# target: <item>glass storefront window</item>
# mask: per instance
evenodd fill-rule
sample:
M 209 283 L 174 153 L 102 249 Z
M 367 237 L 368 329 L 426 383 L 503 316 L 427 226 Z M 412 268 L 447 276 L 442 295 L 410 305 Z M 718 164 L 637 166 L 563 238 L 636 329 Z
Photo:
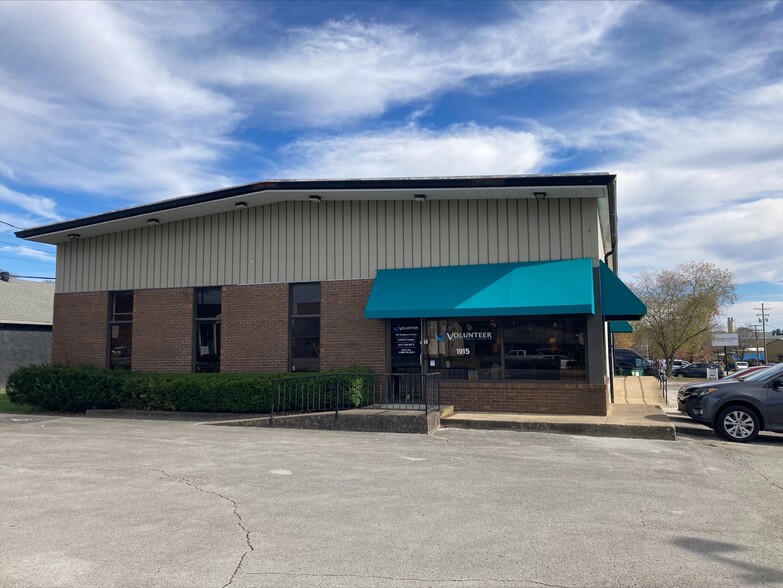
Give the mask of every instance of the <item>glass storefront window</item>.
M 429 365 L 428 372 L 440 372 L 444 379 L 469 380 L 473 381 L 502 379 L 502 360 L 499 321 L 493 320 L 445 320 L 427 320 L 427 332 Z
M 586 379 L 585 320 L 581 318 L 552 317 L 548 318 L 522 318 L 504 321 L 503 331 L 505 374 L 505 379 L 538 380 L 571 380 L 582 381 Z
M 509 317 L 502 319 L 442 319 L 425 321 L 425 346 L 422 350 L 427 373 L 439 372 L 445 380 L 487 381 L 492 380 L 565 380 L 582 382 L 587 380 L 585 339 L 586 321 L 585 317 L 556 317 Z M 402 329 L 414 329 L 415 321 L 395 320 L 391 322 L 392 371 L 399 371 L 401 338 Z M 414 366 L 420 360 L 418 354 L 406 359 Z

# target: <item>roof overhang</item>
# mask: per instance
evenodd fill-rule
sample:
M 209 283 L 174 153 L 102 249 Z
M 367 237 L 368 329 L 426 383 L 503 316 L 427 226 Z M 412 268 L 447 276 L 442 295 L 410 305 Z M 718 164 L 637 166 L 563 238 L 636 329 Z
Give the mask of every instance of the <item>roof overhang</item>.
M 425 194 L 428 201 L 471 199 L 536 199 L 536 192 L 546 192 L 546 198 L 597 198 L 604 247 L 607 251 L 614 248 L 616 242 L 615 201 L 615 175 L 604 173 L 583 174 L 406 178 L 364 179 L 282 180 L 270 180 L 136 206 L 91 216 L 26 229 L 16 232 L 16 236 L 28 240 L 53 244 L 66 242 L 72 233 L 84 238 L 147 227 L 151 218 L 161 224 L 232 211 L 240 202 L 252 207 L 281 202 L 296 201 L 309 201 L 311 195 L 319 195 L 323 201 L 364 201 L 413 200 L 416 194 Z

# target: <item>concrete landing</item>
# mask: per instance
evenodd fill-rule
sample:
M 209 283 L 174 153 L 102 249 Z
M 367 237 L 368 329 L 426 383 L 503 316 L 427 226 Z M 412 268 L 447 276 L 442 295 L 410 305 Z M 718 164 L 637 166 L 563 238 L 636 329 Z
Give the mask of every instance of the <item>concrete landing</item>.
M 660 406 L 648 404 L 613 404 L 608 406 L 608 414 L 604 416 L 520 414 L 461 412 L 441 419 L 441 426 L 448 428 L 499 429 L 556 433 L 578 435 L 648 439 L 676 440 L 675 429 Z

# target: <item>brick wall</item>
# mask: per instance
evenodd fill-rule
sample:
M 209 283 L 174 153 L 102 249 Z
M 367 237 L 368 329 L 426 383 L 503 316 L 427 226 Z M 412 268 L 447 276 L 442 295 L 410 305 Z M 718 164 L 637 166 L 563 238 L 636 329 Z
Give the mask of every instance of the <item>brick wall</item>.
M 441 403 L 445 405 L 453 405 L 456 410 L 469 411 L 552 414 L 593 415 L 605 416 L 607 412 L 607 386 L 598 384 L 552 383 L 538 383 L 441 381 Z
M 192 372 L 194 350 L 193 346 L 194 328 L 194 291 L 189 288 L 174 288 L 172 289 L 148 289 L 134 291 L 134 297 L 132 341 L 132 370 L 137 371 L 170 372 Z
M 84 293 L 58 293 L 54 294 L 52 345 L 52 364 L 75 366 L 82 365 L 106 367 L 108 359 L 108 312 L 109 296 L 108 292 L 88 292 Z
M 369 367 L 378 372 L 386 372 L 387 342 L 385 321 L 364 319 L 364 312 L 374 280 L 343 280 L 337 281 L 321 282 L 321 371 L 348 367 L 355 365 Z
M 288 350 L 289 284 L 284 284 L 224 286 L 222 292 L 222 339 L 221 372 L 271 371 L 280 372 L 288 372 Z

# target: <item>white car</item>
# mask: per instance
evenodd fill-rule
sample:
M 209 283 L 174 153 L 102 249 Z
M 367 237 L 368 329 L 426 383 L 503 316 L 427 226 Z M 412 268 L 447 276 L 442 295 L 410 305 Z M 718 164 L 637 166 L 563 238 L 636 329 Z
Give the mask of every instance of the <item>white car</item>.
M 745 361 L 736 361 L 735 364 L 735 368 L 737 371 L 741 370 L 746 369 L 749 367 L 749 363 Z

